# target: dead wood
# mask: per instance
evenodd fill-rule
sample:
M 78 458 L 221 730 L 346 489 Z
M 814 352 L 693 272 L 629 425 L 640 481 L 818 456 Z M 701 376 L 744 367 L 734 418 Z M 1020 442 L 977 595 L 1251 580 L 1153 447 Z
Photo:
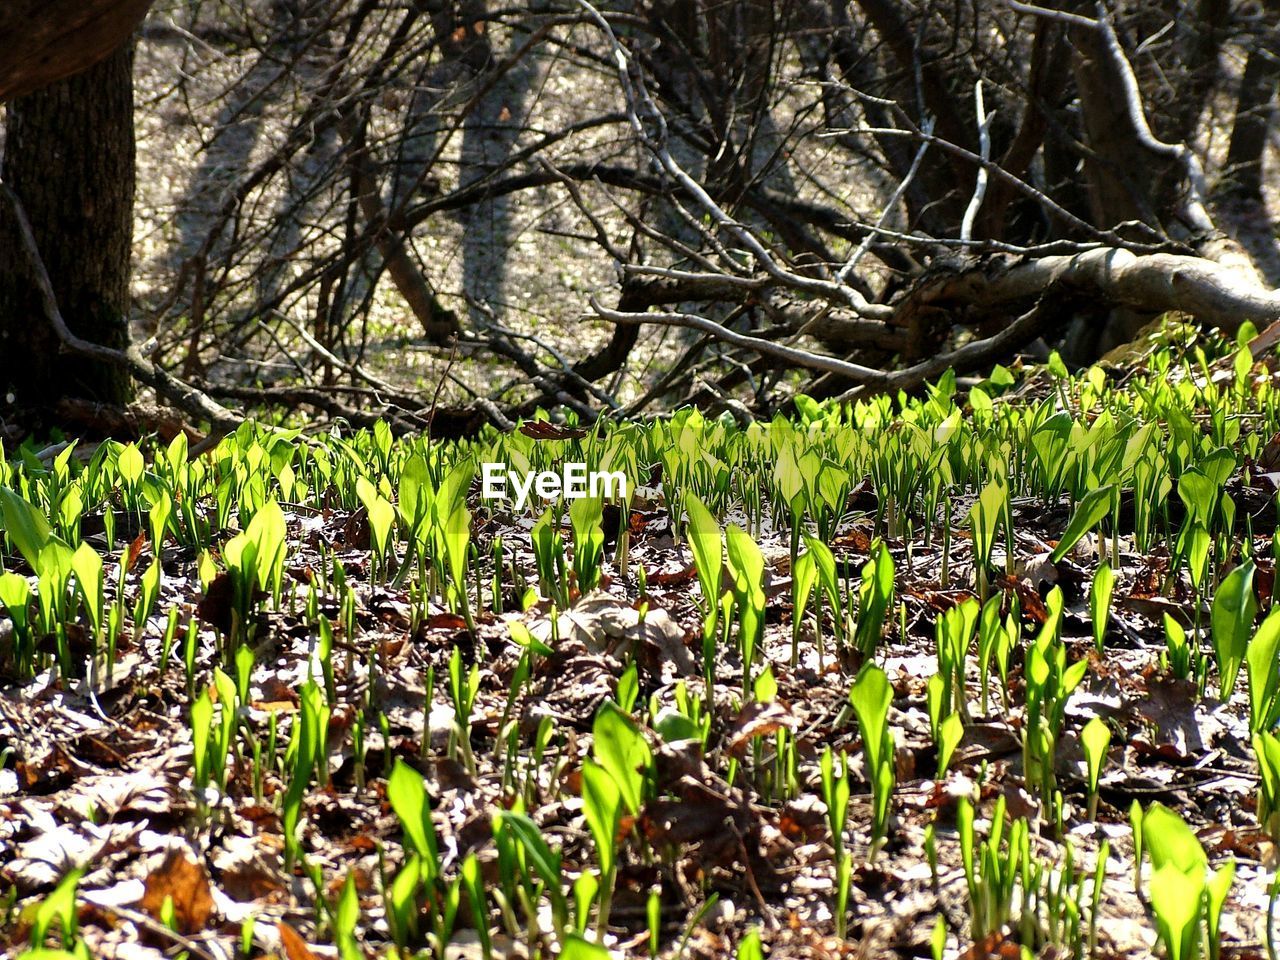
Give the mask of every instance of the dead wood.
M 972 268 L 932 277 L 920 284 L 901 301 L 894 322 L 909 327 L 912 315 L 925 309 L 960 308 L 992 313 L 1052 291 L 1096 299 L 1101 305 L 1120 306 L 1154 314 L 1175 310 L 1189 314 L 1205 325 L 1233 334 L 1246 319 L 1262 328 L 1280 320 L 1280 292 L 1268 289 L 1244 272 L 1201 257 L 1170 254 L 1136 254 L 1123 249 L 1103 247 L 1072 255 L 989 262 Z

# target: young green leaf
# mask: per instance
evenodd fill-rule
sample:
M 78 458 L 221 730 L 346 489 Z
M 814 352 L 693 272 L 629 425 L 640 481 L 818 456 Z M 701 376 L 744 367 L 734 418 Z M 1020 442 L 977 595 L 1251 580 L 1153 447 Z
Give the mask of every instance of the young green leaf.
M 1207 866 L 1207 857 L 1196 835 L 1179 815 L 1158 801 L 1150 805 L 1142 817 L 1142 831 L 1143 845 L 1156 871 L 1169 864 L 1184 873 L 1199 873 L 1202 877 Z
M 955 750 L 963 739 L 964 727 L 960 714 L 951 712 L 938 726 L 937 751 L 937 768 L 936 779 L 940 780 L 944 779 Z
M 574 542 L 573 567 L 579 592 L 584 594 L 597 586 L 601 578 L 601 565 L 603 554 L 604 535 L 602 526 L 603 502 L 600 497 L 586 497 L 574 500 L 570 507 L 569 512 Z
M 873 655 L 880 638 L 886 613 L 892 600 L 895 573 L 892 558 L 883 542 L 878 541 L 872 546 L 871 557 L 862 570 L 862 581 L 859 593 L 859 617 L 855 633 L 854 644 L 864 656 L 869 657 Z
M 894 740 L 888 726 L 888 713 L 893 697 L 892 688 L 884 671 L 875 663 L 868 663 L 861 671 L 850 692 L 850 701 L 857 717 L 868 775 L 872 781 L 873 802 L 872 817 L 873 834 L 878 839 L 886 836 L 895 778 Z
M 95 632 L 100 628 L 103 622 L 103 562 L 98 553 L 86 542 L 81 542 L 72 556 L 71 564 L 81 594 L 84 600 L 91 624 Z
M 610 960 L 611 954 L 605 947 L 587 940 L 578 933 L 568 933 L 563 941 L 559 955 L 560 960 Z
M 69 949 L 75 944 L 78 926 L 78 915 L 76 907 L 76 893 L 78 884 L 85 871 L 84 867 L 77 867 L 65 874 L 55 888 L 44 900 L 36 910 L 32 921 L 28 941 L 38 947 L 43 946 L 50 927 L 55 921 L 59 924 L 63 946 Z
M 1246 663 L 1250 705 L 1250 732 L 1268 731 L 1275 727 L 1280 717 L 1280 640 L 1280 608 L 1271 611 L 1255 633 L 1246 650 Z
M 1105 562 L 1100 565 L 1093 578 L 1089 601 L 1091 620 L 1096 649 L 1101 654 L 1104 649 L 1104 638 L 1110 613 L 1114 581 L 1114 575 L 1110 565 Z
M 766 598 L 763 590 L 764 559 L 760 549 L 750 535 L 734 524 L 726 529 L 726 553 L 733 578 L 733 594 L 737 605 L 739 622 L 738 635 L 742 654 L 744 677 L 744 689 L 749 689 L 751 668 L 756 649 L 763 636 Z
M 387 797 L 403 828 L 413 850 L 428 863 L 434 863 L 438 860 L 436 836 L 427 799 L 425 782 L 422 776 L 398 757 L 387 783 Z
M 1104 721 L 1095 716 L 1085 726 L 1081 735 L 1081 741 L 1086 761 L 1088 784 L 1088 806 L 1089 819 L 1093 820 L 1096 816 L 1097 797 L 1100 774 L 1111 742 L 1111 731 Z
M 11 542 L 34 571 L 39 569 L 39 554 L 54 535 L 45 517 L 25 500 L 6 487 L 0 487 L 0 518 Z
M 615 779 L 607 769 L 588 759 L 583 765 L 581 778 L 583 806 L 589 829 L 595 842 L 601 877 L 608 877 L 612 872 L 615 860 L 615 848 L 622 807 L 622 795 Z
M 1205 910 L 1210 960 L 1218 960 L 1221 950 L 1220 924 L 1222 911 L 1234 880 L 1236 869 L 1236 862 L 1234 857 L 1218 870 L 1211 872 L 1206 885 Z
M 1086 758 L 1089 789 L 1091 793 L 1097 791 L 1100 774 L 1111 740 L 1111 731 L 1104 721 L 1095 716 L 1085 726 L 1081 735 L 1081 742 Z
M 1210 616 L 1212 640 L 1220 675 L 1219 699 L 1226 703 L 1234 689 L 1241 664 L 1245 656 L 1257 609 L 1253 587 L 1255 565 L 1251 559 L 1234 569 L 1222 580 L 1214 597 Z
M 851 690 L 849 698 L 857 717 L 859 730 L 867 756 L 869 769 L 873 770 L 881 764 L 889 747 L 887 717 L 893 694 L 887 675 L 878 665 L 868 664 L 861 671 Z
M 597 713 L 593 725 L 593 757 L 613 777 L 628 811 L 634 815 L 639 812 L 643 799 L 643 790 L 646 774 L 653 761 L 652 752 L 643 734 L 630 718 L 614 703 L 606 701 Z
M 691 494 L 686 497 L 685 508 L 689 517 L 687 536 L 694 558 L 695 567 L 703 596 L 704 612 L 704 631 L 714 632 L 717 617 L 723 571 L 723 541 L 719 525 L 700 499 Z
M 983 571 L 989 564 L 998 529 L 1005 516 L 1008 499 L 1008 492 L 1005 480 L 998 476 L 985 486 L 969 513 L 969 520 L 972 530 L 975 560 Z
M 1164 944 L 1168 960 L 1193 960 L 1198 954 L 1199 923 L 1205 882 L 1203 870 L 1197 873 L 1184 873 L 1176 865 L 1167 864 L 1153 872 L 1149 893 L 1161 940 Z
M 1078 543 L 1080 539 L 1097 525 L 1110 511 L 1111 502 L 1116 490 L 1115 485 L 1108 485 L 1091 491 L 1081 499 L 1063 535 L 1050 556 L 1050 561 L 1057 564 Z
M 357 479 L 356 486 L 357 497 L 365 508 L 371 534 L 373 551 L 378 560 L 385 561 L 388 546 L 396 515 L 394 507 L 380 495 L 372 483 L 363 476 Z

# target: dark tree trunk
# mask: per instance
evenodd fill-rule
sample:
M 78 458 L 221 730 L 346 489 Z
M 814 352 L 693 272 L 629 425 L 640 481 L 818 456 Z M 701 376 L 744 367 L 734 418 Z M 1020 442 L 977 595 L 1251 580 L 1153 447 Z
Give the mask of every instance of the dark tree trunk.
M 1080 100 L 1080 113 L 1084 139 L 1091 152 L 1084 164 L 1092 223 L 1103 229 L 1124 221 L 1142 221 L 1153 227 L 1161 228 L 1172 201 L 1155 195 L 1156 184 L 1164 182 L 1169 161 L 1151 154 L 1138 139 L 1123 96 L 1121 74 L 1096 30 L 1085 27 L 1072 27 L 1070 32 L 1074 58 L 1073 68 Z
M 127 343 L 135 161 L 131 49 L 128 45 L 85 72 L 14 101 L 8 107 L 3 177 L 22 200 L 69 329 L 87 339 L 118 348 Z M 68 396 L 110 403 L 127 402 L 133 386 L 123 369 L 60 354 L 55 334 L 45 318 L 33 278 L 18 243 L 11 211 L 0 208 L 0 383 L 23 407 L 41 407 Z
M 102 60 L 122 45 L 145 15 L 153 0 L 2 0 L 0 8 L 0 102 L 27 94 L 77 73 Z
M 1280 56 L 1260 44 L 1250 50 L 1244 70 L 1231 134 L 1226 166 L 1234 188 L 1240 196 L 1261 204 L 1262 196 L 1262 167 L 1273 100 L 1280 77 Z M 1280 13 L 1280 2 L 1273 5 Z

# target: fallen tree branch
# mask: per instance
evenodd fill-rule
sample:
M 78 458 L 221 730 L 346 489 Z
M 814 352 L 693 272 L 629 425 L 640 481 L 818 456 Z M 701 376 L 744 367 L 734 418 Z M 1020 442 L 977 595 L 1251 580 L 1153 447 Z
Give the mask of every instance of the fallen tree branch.
M 1004 265 L 985 264 L 928 279 L 906 294 L 895 306 L 894 323 L 908 327 L 924 311 L 950 311 L 992 316 L 1030 301 L 1033 306 L 995 335 L 897 371 L 882 370 L 741 333 L 697 314 L 672 312 L 632 313 L 608 309 L 593 297 L 591 303 L 596 315 L 623 324 L 649 324 L 696 329 L 719 341 L 793 364 L 849 380 L 857 384 L 840 397 L 850 399 L 878 392 L 914 389 L 951 368 L 968 370 L 998 359 L 1045 331 L 1052 317 L 1041 305 L 1049 293 L 1085 295 L 1101 302 L 1156 313 L 1176 310 L 1192 314 L 1202 323 L 1233 334 L 1246 319 L 1267 329 L 1268 337 L 1260 336 L 1255 354 L 1277 340 L 1280 320 L 1280 293 L 1259 287 L 1231 269 L 1202 258 L 1169 254 L 1140 255 L 1117 248 L 1101 248 L 1070 256 L 1054 256 Z
M 858 315 L 871 319 L 888 319 L 892 312 L 888 306 L 870 302 L 852 285 L 802 275 L 789 270 L 774 257 L 752 230 L 732 217 L 712 198 L 703 185 L 685 171 L 669 150 L 666 120 L 654 102 L 642 78 L 632 73 L 630 56 L 617 37 L 605 16 L 586 0 L 576 0 L 600 29 L 611 48 L 633 133 L 650 153 L 660 169 L 694 200 L 715 227 L 734 239 L 769 276 L 795 289 L 844 303 Z M 657 132 L 652 135 L 648 132 L 639 112 L 641 107 Z
M 997 334 L 985 339 L 973 341 L 945 354 L 941 354 L 904 369 L 885 374 L 880 378 L 853 388 L 840 395 L 839 400 L 848 401 L 864 398 L 873 393 L 913 390 L 942 375 L 949 369 L 962 372 L 981 367 L 1008 354 L 1041 334 L 1052 318 L 1042 301 L 1038 301 L 1035 305 Z
M 1260 328 L 1280 320 L 1280 292 L 1264 288 L 1234 269 L 1200 257 L 1160 253 L 1140 255 L 1119 248 L 1099 248 L 1075 255 L 1042 257 L 997 267 L 986 266 L 932 278 L 909 293 L 902 301 L 899 310 L 915 310 L 922 307 L 971 306 L 990 312 L 1004 305 L 1041 296 L 1047 289 L 1058 288 L 1090 294 L 1106 303 L 1152 313 L 1176 310 L 1193 315 L 1201 323 L 1233 334 L 1246 319 Z
M 1132 66 L 1121 44 L 1105 8 L 1099 3 L 1097 25 L 1106 48 L 1120 76 L 1128 115 L 1138 141 L 1151 152 L 1171 158 L 1181 166 L 1187 181 L 1188 193 L 1184 213 L 1190 226 L 1200 233 L 1213 233 L 1216 228 L 1206 209 L 1204 201 L 1207 191 L 1204 169 L 1197 155 L 1184 143 L 1169 143 L 1159 140 L 1152 131 L 1146 117 L 1140 88 Z
M 735 346 L 750 349 L 762 355 L 771 356 L 802 367 L 835 374 L 857 382 L 873 382 L 885 376 L 883 371 L 830 356 L 819 354 L 733 331 L 708 318 L 693 314 L 669 312 L 655 313 L 629 313 L 606 308 L 593 294 L 590 303 L 597 316 L 619 323 L 684 327 L 710 334 L 716 339 Z
M 659 176 L 671 182 L 677 195 L 691 199 L 707 225 L 685 213 L 691 227 L 701 230 L 715 264 L 699 257 L 701 272 L 649 265 L 622 264 L 629 284 L 647 286 L 649 295 L 611 310 L 592 296 L 594 314 L 630 329 L 645 324 L 696 329 L 714 341 L 855 383 L 846 398 L 884 390 L 914 388 L 951 367 L 971 367 L 997 358 L 1039 334 L 1060 312 L 1039 307 L 1048 292 L 1151 313 L 1178 310 L 1193 314 L 1200 322 L 1232 334 L 1245 319 L 1266 327 L 1280 321 L 1280 296 L 1225 265 L 1181 252 L 1187 249 L 1160 236 L 1155 244 L 1132 243 L 1111 230 L 1093 227 L 989 158 L 989 123 L 980 81 L 975 89 L 979 153 L 934 135 L 929 121 L 918 127 L 895 101 L 881 102 L 900 115 L 904 127 L 873 131 L 914 138 L 920 143 L 916 161 L 931 144 L 976 165 L 978 174 L 957 243 L 969 245 L 990 177 L 1025 193 L 1053 217 L 1100 244 L 1087 249 L 1020 251 L 981 261 L 969 259 L 928 272 L 892 302 L 876 302 L 844 282 L 871 236 L 889 236 L 882 223 L 865 227 L 865 239 L 831 280 L 805 276 L 766 246 L 750 226 L 731 217 L 671 155 L 665 119 L 605 16 L 584 0 L 578 0 L 609 43 L 634 137 L 648 152 Z M 835 340 L 841 333 L 854 334 L 865 346 L 892 330 L 898 354 L 925 356 L 941 338 L 940 317 L 950 325 L 1013 321 L 996 334 L 894 372 L 738 331 L 697 311 L 681 307 L 649 313 L 650 308 L 702 300 L 759 305 L 770 311 L 765 293 L 782 289 L 820 304 L 807 323 L 793 328 L 793 334 L 827 335 L 825 342 L 837 352 L 854 344 Z M 1130 64 L 1102 8 L 1097 21 L 1077 18 L 1099 32 L 1117 69 L 1128 78 L 1123 92 L 1128 119 L 1146 150 L 1182 161 L 1190 187 L 1186 218 L 1197 230 L 1213 226 L 1203 214 L 1203 172 L 1186 146 L 1159 142 L 1150 131 Z M 818 329 L 834 307 L 853 312 L 860 319 L 833 330 Z M 1019 12 L 1038 14 L 1043 8 L 1017 3 Z
M 976 176 L 975 188 L 962 220 L 960 235 L 962 241 L 972 240 L 973 227 L 986 194 L 989 176 L 987 166 L 990 160 L 990 127 L 995 115 L 994 110 L 989 116 L 986 112 L 981 79 L 975 83 L 975 107 L 980 149 L 979 154 L 982 161 Z
M 75 424 L 85 431 L 118 439 L 127 437 L 138 440 L 148 435 L 155 435 L 166 445 L 180 434 L 185 435 L 191 447 L 205 441 L 205 436 L 164 409 L 143 403 L 136 403 L 123 407 L 68 397 L 60 399 L 53 410 L 59 424 Z

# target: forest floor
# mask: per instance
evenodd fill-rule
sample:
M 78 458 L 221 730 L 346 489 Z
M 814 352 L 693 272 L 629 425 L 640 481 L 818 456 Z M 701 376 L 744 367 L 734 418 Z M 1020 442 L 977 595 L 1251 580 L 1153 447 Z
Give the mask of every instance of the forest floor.
M 53 943 L 96 957 L 421 956 L 903 957 L 1144 957 L 1163 933 L 1165 955 L 1263 957 L 1276 853 L 1265 747 L 1280 669 L 1271 646 L 1280 414 L 1271 366 L 1240 363 L 1231 343 L 1186 343 L 1185 328 L 1150 343 L 1128 370 L 1001 369 L 967 392 L 948 378 L 922 398 L 843 410 L 802 403 L 800 418 L 745 426 L 685 411 L 644 424 L 527 425 L 518 433 L 447 446 L 376 432 L 319 439 L 249 427 L 191 461 L 182 444 L 7 450 L 0 464 L 6 550 L 0 592 L 0 937 L 11 955 Z M 479 464 L 538 470 L 578 461 L 625 471 L 634 485 L 626 502 L 575 501 L 564 513 L 482 499 Z

